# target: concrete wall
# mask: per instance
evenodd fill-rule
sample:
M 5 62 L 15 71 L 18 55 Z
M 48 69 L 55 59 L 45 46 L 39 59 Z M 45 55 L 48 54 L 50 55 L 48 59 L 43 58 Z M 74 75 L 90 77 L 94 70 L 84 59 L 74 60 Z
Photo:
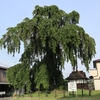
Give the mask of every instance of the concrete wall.
M 92 77 L 97 76 L 97 70 L 96 69 L 92 69 L 91 71 L 90 69 L 90 76 L 94 76 Z
M 94 80 L 95 91 L 96 90 L 100 90 L 100 80 Z
M 100 90 L 100 63 L 96 63 L 96 69 L 90 70 L 90 76 L 93 76 L 94 78 L 94 84 L 95 90 Z
M 97 68 L 97 73 L 98 71 L 97 75 L 98 74 L 97 78 L 99 78 L 100 76 L 100 63 L 98 63 L 96 64 Z

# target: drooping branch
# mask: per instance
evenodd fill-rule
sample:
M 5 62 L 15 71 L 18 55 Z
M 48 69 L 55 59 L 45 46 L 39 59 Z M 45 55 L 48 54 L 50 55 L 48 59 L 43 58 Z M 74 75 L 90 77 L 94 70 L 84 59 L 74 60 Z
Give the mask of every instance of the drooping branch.
M 93 57 L 96 53 L 95 48 L 95 43 L 94 39 L 87 34 L 86 34 L 84 29 L 76 24 L 80 23 L 79 22 L 79 20 L 80 14 L 75 11 L 73 11 L 70 13 L 69 14 L 58 8 L 57 6 L 53 5 L 51 6 L 43 6 L 45 7 L 36 6 L 34 11 L 33 12 L 33 18 L 29 19 L 30 18 L 25 18 L 22 22 L 18 24 L 14 27 L 8 28 L 7 33 L 3 35 L 3 36 L 0 40 L 0 46 L 6 49 L 7 49 L 8 53 L 15 54 L 15 52 L 20 52 L 21 46 L 21 42 L 25 43 L 24 44 L 24 52 L 22 55 L 22 62 L 28 59 L 27 62 L 31 63 L 33 61 L 35 61 L 36 57 L 39 59 L 43 60 L 46 54 L 47 58 L 50 51 L 51 55 L 55 55 L 55 57 L 53 58 L 56 62 L 57 65 L 59 62 L 59 67 L 63 66 L 65 60 L 70 61 L 74 69 L 78 67 L 77 64 L 77 59 L 79 58 L 84 65 L 85 65 L 88 71 L 89 67 L 89 64 Z M 52 62 L 52 58 L 48 60 L 50 60 L 50 62 Z M 62 49 L 60 49 L 59 45 L 60 45 Z M 53 64 L 55 65 L 54 61 Z

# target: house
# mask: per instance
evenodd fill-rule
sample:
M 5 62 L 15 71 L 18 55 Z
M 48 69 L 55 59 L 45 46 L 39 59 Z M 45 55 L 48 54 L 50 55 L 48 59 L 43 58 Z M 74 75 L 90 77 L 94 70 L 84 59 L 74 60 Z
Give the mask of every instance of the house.
M 96 90 L 100 90 L 100 59 L 95 60 L 93 61 L 93 65 L 94 69 L 90 69 L 90 76 L 93 76 L 94 84 L 94 89 Z
M 6 89 L 8 86 L 8 84 L 6 76 L 6 72 L 7 68 L 2 66 L 0 66 L 0 91 L 2 91 L 6 90 Z
M 74 71 L 71 73 L 70 74 L 66 79 L 67 80 L 70 82 L 72 81 L 76 81 L 77 85 L 78 90 L 79 89 L 83 89 L 81 88 L 87 89 L 88 87 L 87 82 L 88 78 L 86 76 L 85 72 L 81 71 Z
M 6 76 L 6 72 L 7 68 L 5 67 L 0 66 L 0 84 L 8 84 L 7 81 Z
M 9 87 L 9 85 L 7 81 L 6 74 L 6 72 L 7 68 L 2 66 L 0 66 L 0 92 L 5 92 L 6 94 L 11 91 L 11 87 Z

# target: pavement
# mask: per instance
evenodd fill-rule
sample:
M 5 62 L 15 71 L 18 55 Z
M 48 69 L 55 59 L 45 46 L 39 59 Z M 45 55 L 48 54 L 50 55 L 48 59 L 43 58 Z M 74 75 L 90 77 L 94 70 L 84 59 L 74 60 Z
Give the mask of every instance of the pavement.
M 10 100 L 11 97 L 0 97 L 0 100 Z

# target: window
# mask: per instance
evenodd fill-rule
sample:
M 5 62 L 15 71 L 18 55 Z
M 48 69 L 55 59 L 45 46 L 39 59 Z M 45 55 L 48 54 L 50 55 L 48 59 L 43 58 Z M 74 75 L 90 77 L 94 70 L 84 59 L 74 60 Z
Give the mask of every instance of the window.
M 3 77 L 6 78 L 6 72 L 4 70 L 3 75 Z

